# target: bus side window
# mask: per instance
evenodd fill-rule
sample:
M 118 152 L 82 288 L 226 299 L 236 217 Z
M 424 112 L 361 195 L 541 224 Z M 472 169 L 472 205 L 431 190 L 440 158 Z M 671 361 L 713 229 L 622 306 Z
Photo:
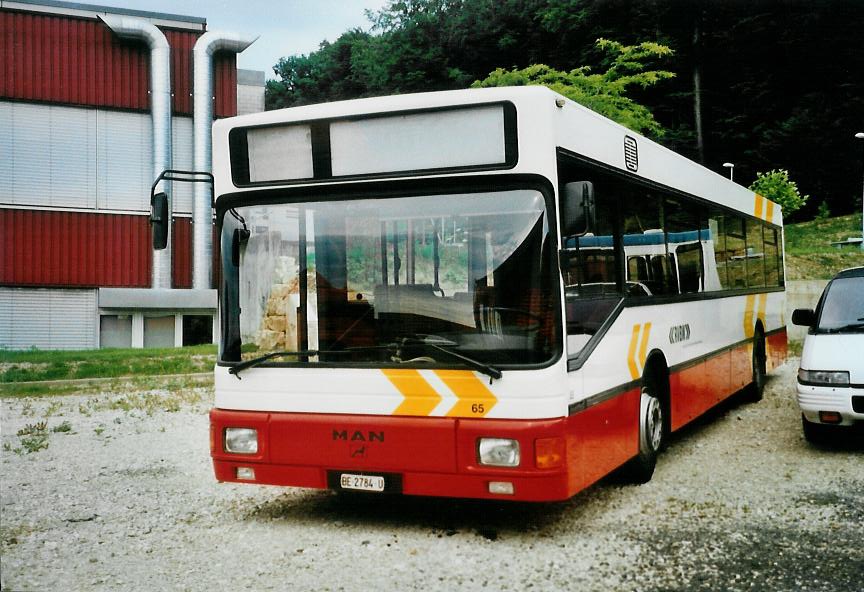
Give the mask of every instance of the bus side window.
M 729 281 L 727 275 L 726 239 L 723 214 L 718 208 L 712 207 L 709 211 L 707 222 L 707 235 L 702 238 L 707 241 L 705 253 L 705 291 L 717 291 L 729 287 Z
M 704 268 L 703 247 L 701 239 L 701 227 L 702 209 L 694 204 L 690 204 L 686 206 L 676 199 L 667 199 L 665 203 L 667 251 L 669 255 L 669 261 L 673 276 L 672 288 L 679 293 L 692 293 L 704 291 Z
M 724 215 L 725 220 L 726 236 L 726 256 L 728 279 L 728 289 L 735 289 L 746 288 L 745 261 L 746 256 L 744 235 L 744 220 L 732 214 Z
M 746 251 L 747 287 L 765 287 L 765 252 L 762 233 L 763 225 L 761 221 L 750 219 L 746 219 Z
M 622 297 L 620 289 L 619 256 L 620 245 L 615 233 L 618 214 L 617 205 L 621 187 L 614 179 L 590 170 L 569 159 L 563 158 L 559 162 L 559 195 L 563 193 L 566 183 L 577 181 L 589 181 L 594 182 L 596 222 L 586 235 L 578 236 L 562 234 L 560 265 L 564 284 L 567 343 L 568 356 L 579 352 L 602 325 Z
M 777 241 L 777 230 L 767 226 L 763 228 L 765 252 L 766 286 L 770 287 L 774 287 L 782 285 L 781 277 L 782 271 L 782 267 L 779 260 L 779 251 Z
M 624 198 L 622 208 L 623 217 L 622 228 L 623 234 L 622 238 L 625 255 L 630 263 L 631 258 L 642 259 L 644 263 L 628 264 L 627 273 L 628 293 L 632 295 L 641 293 L 633 287 L 640 287 L 642 294 L 661 295 L 671 293 L 673 284 L 671 271 L 667 254 L 662 213 L 662 200 L 648 193 L 640 187 L 634 187 L 627 192 Z M 640 275 L 634 277 L 634 271 Z

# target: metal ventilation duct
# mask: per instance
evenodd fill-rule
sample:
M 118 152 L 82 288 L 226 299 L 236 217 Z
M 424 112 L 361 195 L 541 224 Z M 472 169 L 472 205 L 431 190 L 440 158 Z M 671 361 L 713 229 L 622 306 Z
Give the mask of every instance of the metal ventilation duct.
M 211 172 L 212 164 L 213 81 L 213 55 L 218 51 L 242 52 L 258 38 L 250 39 L 231 32 L 219 31 L 210 31 L 200 37 L 193 48 L 194 89 L 193 93 L 194 171 Z M 211 289 L 212 231 L 211 189 L 205 184 L 197 182 L 194 186 L 193 217 L 193 289 Z
M 119 37 L 144 41 L 150 48 L 150 97 L 153 133 L 153 144 L 152 167 L 154 181 L 164 170 L 172 168 L 172 158 L 170 48 L 165 35 L 154 25 L 143 19 L 110 14 L 100 14 L 99 18 Z M 169 224 L 168 244 L 164 250 L 154 250 L 151 283 L 153 288 L 171 288 L 172 280 L 171 266 L 172 256 L 171 225 Z M 157 190 L 165 192 L 168 196 L 168 207 L 169 219 L 173 218 L 173 206 L 171 198 L 171 184 L 162 182 Z

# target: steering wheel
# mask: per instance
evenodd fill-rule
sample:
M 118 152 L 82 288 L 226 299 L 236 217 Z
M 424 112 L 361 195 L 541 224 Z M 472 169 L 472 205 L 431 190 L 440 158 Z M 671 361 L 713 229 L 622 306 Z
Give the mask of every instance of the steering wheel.
M 545 320 L 543 317 L 527 310 L 509 307 L 490 306 L 480 308 L 481 324 L 485 321 L 486 325 L 494 323 L 491 318 L 498 318 L 501 322 L 500 331 L 495 331 L 492 326 L 493 332 L 498 332 L 503 333 L 503 327 L 507 327 L 514 326 L 520 330 L 528 333 L 538 331 L 542 326 Z M 503 319 L 514 315 L 528 320 L 527 325 L 516 325 L 504 322 Z

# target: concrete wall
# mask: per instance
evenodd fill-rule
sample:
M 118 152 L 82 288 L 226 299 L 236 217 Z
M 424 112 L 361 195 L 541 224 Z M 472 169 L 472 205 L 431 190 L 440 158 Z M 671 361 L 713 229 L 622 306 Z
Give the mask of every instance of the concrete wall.
M 237 69 L 238 82 L 237 87 L 237 114 L 241 115 L 260 112 L 264 112 L 265 72 L 261 71 Z
M 807 328 L 794 325 L 791 323 L 792 311 L 797 308 L 815 308 L 821 294 L 829 280 L 803 280 L 799 281 L 786 281 L 786 310 L 787 334 L 789 340 L 803 340 L 807 332 Z

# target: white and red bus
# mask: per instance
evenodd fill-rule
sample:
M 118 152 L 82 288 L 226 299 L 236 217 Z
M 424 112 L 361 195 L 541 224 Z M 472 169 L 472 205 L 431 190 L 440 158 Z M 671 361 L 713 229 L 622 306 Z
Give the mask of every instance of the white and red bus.
M 405 494 L 542 501 L 566 499 L 621 466 L 635 481 L 647 481 L 668 435 L 741 389 L 760 399 L 766 372 L 784 361 L 786 349 L 781 208 L 766 199 L 546 89 L 527 87 L 468 90 L 365 99 L 301 107 L 219 120 L 214 126 L 213 168 L 222 264 L 220 282 L 221 342 L 215 376 L 215 407 L 211 413 L 211 454 L 218 481 Z

